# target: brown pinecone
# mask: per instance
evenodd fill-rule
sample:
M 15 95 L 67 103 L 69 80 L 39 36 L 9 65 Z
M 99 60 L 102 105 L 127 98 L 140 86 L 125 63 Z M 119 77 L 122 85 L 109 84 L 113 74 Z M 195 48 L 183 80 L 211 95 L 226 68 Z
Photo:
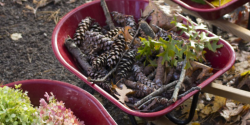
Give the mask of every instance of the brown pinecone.
M 114 11 L 110 13 L 113 19 L 118 25 L 123 27 L 124 26 L 126 25 L 125 19 L 126 17 L 127 16 L 116 11 Z
M 135 74 L 136 78 L 137 81 L 141 82 L 141 83 L 146 85 L 150 87 L 158 89 L 160 87 L 158 86 L 153 82 L 145 76 L 146 75 L 142 73 L 141 67 L 136 64 L 134 64 L 132 69 Z
M 94 52 L 98 52 L 102 50 L 107 51 L 105 50 L 110 50 L 114 41 L 113 42 L 110 38 L 106 37 L 98 32 L 86 31 L 85 36 L 85 42 L 88 44 L 83 46 L 85 46 L 94 51 Z M 88 47 L 89 46 L 91 47 Z
M 100 32 L 101 33 L 102 28 L 100 26 L 98 22 L 94 22 L 90 27 L 90 31 L 96 32 Z
M 99 56 L 94 59 L 93 59 L 92 63 L 91 63 L 93 68 L 98 69 L 102 68 L 102 67 L 107 65 L 107 54 L 108 56 L 107 52 L 102 53 L 100 56 Z
M 123 57 L 121 60 L 117 69 L 117 77 L 122 78 L 123 78 L 127 77 L 128 73 L 129 72 L 131 71 L 133 63 L 134 63 L 135 59 L 136 51 L 134 50 L 130 50 L 132 51 L 127 52 Z
M 91 24 L 91 22 L 95 19 L 93 19 L 90 17 L 86 17 L 85 19 L 81 20 L 81 21 L 78 25 L 78 27 L 75 33 L 73 38 L 76 45 L 79 46 L 81 45 L 84 39 L 84 34 L 89 28 Z
M 104 35 L 107 37 L 111 38 L 117 35 L 120 30 L 123 30 L 121 29 L 123 28 L 117 27 L 114 29 L 109 31 Z
M 93 79 L 100 79 L 104 77 L 105 77 L 105 75 L 109 72 L 107 70 L 103 69 L 101 70 L 99 70 L 95 72 L 90 72 L 88 76 Z M 111 93 L 111 85 L 109 84 L 110 78 L 108 78 L 103 82 L 98 82 L 94 84 L 96 84 L 102 88 L 109 93 Z
M 114 40 L 114 44 L 112 44 L 112 49 L 111 49 L 107 58 L 107 65 L 110 67 L 114 67 L 116 65 L 120 58 L 122 54 L 125 49 L 126 44 L 125 37 L 124 39 L 123 35 L 118 35 L 118 37 Z

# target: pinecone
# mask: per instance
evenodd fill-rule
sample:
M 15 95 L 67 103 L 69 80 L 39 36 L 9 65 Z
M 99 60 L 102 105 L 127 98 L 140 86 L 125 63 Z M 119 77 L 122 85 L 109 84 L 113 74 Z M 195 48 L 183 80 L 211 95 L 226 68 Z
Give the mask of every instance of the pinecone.
M 125 18 L 127 17 L 125 15 L 120 13 L 116 11 L 114 11 L 110 13 L 113 19 L 118 25 L 123 27 L 124 26 L 126 25 Z
M 117 69 L 118 73 L 117 71 L 117 77 L 122 78 L 123 78 L 127 77 L 128 73 L 129 72 L 131 71 L 133 63 L 134 63 L 135 59 L 136 51 L 134 50 L 132 50 L 130 51 L 125 54 L 121 60 Z
M 90 72 L 88 76 L 93 79 L 100 79 L 104 77 L 108 72 L 107 70 L 103 69 L 101 70 L 99 70 L 95 72 Z M 109 78 L 107 79 L 103 82 L 98 82 L 94 84 L 96 84 L 102 88 L 109 93 L 111 93 L 111 87 L 109 83 L 110 79 Z
M 81 45 L 84 39 L 84 35 L 85 31 L 87 31 L 89 28 L 91 24 L 91 22 L 95 19 L 93 19 L 90 17 L 86 17 L 85 19 L 81 20 L 81 21 L 78 25 L 78 27 L 75 33 L 73 38 L 76 45 L 79 46 Z
M 94 59 L 93 59 L 92 63 L 91 63 L 93 68 L 98 69 L 102 68 L 102 67 L 107 65 L 107 54 L 108 56 L 107 52 L 102 53 L 100 56 L 99 56 Z
M 100 26 L 98 22 L 94 22 L 91 26 L 90 29 L 90 31 L 96 32 L 100 32 L 101 35 L 101 31 L 102 29 Z
M 123 36 L 124 35 L 118 35 L 118 37 L 114 40 L 114 44 L 112 44 L 112 49 L 111 49 L 107 58 L 107 63 L 109 67 L 114 67 L 116 65 L 120 58 L 124 50 L 125 50 L 126 42 Z
M 111 38 L 117 35 L 120 30 L 123 30 L 121 29 L 123 28 L 117 27 L 114 29 L 109 31 L 104 35 L 107 37 Z
M 98 52 L 102 50 L 107 51 L 105 50 L 110 50 L 114 41 L 113 42 L 110 38 L 106 37 L 98 32 L 86 31 L 85 36 L 85 40 L 87 44 L 88 45 L 84 45 L 87 47 L 92 50 L 94 49 L 95 52 Z M 91 47 L 88 47 L 89 46 Z
M 128 26 L 132 27 L 132 30 L 130 32 L 134 34 L 136 30 L 136 23 L 134 17 L 131 15 L 126 15 L 125 22 L 126 22 L 126 26 Z
M 158 86 L 153 82 L 146 77 L 142 72 L 141 67 L 136 64 L 134 64 L 132 69 L 135 74 L 136 78 L 137 81 L 141 82 L 141 83 L 153 88 L 157 89 L 160 87 Z

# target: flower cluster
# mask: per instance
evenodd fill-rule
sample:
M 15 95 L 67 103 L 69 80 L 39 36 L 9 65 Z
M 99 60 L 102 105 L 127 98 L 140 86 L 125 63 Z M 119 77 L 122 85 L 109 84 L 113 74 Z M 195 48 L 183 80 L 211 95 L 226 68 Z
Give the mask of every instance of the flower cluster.
M 55 97 L 52 92 L 50 97 L 46 91 L 45 95 L 44 95 L 49 103 L 46 102 L 44 98 L 40 99 L 40 105 L 38 109 L 39 113 L 39 122 L 43 124 L 50 125 L 84 125 L 84 123 L 83 121 L 79 121 L 70 109 L 66 109 L 66 108 L 63 102 L 61 101 L 56 101 Z

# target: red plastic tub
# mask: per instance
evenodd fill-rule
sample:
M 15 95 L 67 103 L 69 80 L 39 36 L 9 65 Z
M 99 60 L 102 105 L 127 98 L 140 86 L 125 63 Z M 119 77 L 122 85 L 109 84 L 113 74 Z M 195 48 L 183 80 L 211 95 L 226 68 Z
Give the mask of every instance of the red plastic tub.
M 172 1 L 185 8 L 188 10 L 196 12 L 199 15 L 204 19 L 209 20 L 213 20 L 217 19 L 221 17 L 225 14 L 232 12 L 232 11 L 250 1 L 248 0 L 232 0 L 226 4 L 222 6 L 215 8 L 213 8 L 206 4 L 206 5 L 199 4 L 191 1 L 192 0 L 172 0 Z M 210 2 L 213 0 L 207 0 Z
M 72 85 L 71 84 L 58 81 L 43 79 L 33 79 L 29 80 L 19 81 L 7 84 L 5 86 L 13 87 L 18 84 L 22 84 L 21 89 L 25 91 L 28 91 L 28 95 L 31 99 L 31 103 L 35 106 L 39 106 L 39 102 L 40 98 L 45 98 L 44 96 L 45 92 L 49 92 L 47 93 L 53 92 L 53 93 L 58 101 L 63 101 L 65 104 L 66 108 L 70 108 L 74 113 L 75 116 L 81 120 L 84 121 L 85 125 L 116 125 L 116 123 L 103 106 L 96 98 L 84 90 L 76 86 Z
M 132 115 L 142 117 L 157 117 L 165 114 L 169 112 L 199 91 L 194 91 L 185 96 L 166 108 L 160 111 L 149 113 L 145 113 L 129 109 L 129 108 L 125 106 L 97 85 L 87 81 L 87 78 L 81 73 L 79 68 L 77 68 L 77 63 L 64 45 L 64 42 L 68 35 L 73 37 L 78 24 L 81 20 L 87 16 L 89 16 L 95 19 L 102 25 L 106 24 L 105 23 L 105 18 L 104 13 L 100 5 L 100 1 L 92 1 L 94 2 L 87 3 L 80 6 L 71 11 L 66 15 L 62 18 L 55 28 L 53 32 L 52 39 L 52 45 L 54 53 L 63 66 L 65 67 L 83 81 L 97 91 L 102 95 L 109 100 L 114 104 L 125 112 Z M 223 44 L 225 46 L 219 49 L 217 53 L 213 53 L 208 51 L 206 55 L 206 59 L 211 62 L 213 68 L 218 69 L 216 73 L 198 86 L 202 88 L 207 85 L 230 68 L 234 64 L 235 58 L 235 54 L 233 48 L 224 40 L 220 39 L 219 44 Z M 106 0 L 108 8 L 109 8 L 110 12 L 117 11 L 125 14 L 132 15 L 137 19 L 140 17 L 140 9 L 144 9 L 147 5 L 149 1 L 141 0 Z M 211 36 L 214 34 L 209 32 Z

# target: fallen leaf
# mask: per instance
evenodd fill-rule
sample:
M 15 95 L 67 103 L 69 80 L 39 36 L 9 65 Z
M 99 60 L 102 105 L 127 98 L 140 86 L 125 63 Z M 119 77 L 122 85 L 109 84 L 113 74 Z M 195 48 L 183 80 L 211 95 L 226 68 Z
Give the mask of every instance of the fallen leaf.
M 16 41 L 22 38 L 22 34 L 20 33 L 12 33 L 14 34 L 10 34 L 12 35 L 10 36 L 12 40 Z
M 227 100 L 226 105 L 220 113 L 221 116 L 225 118 L 226 121 L 230 121 L 232 116 L 236 116 L 236 115 L 240 114 L 243 109 L 243 105 L 242 104 L 236 105 L 235 103 L 231 101 L 228 101 Z
M 70 4 L 76 2 L 76 0 L 70 0 L 67 2 L 66 3 Z
M 242 120 L 241 125 L 249 125 L 250 123 L 250 111 L 249 111 L 243 116 L 241 122 Z
M 126 85 L 123 85 L 122 89 L 120 89 L 117 87 L 115 87 L 115 91 L 116 90 L 118 94 L 115 93 L 115 96 L 120 99 L 118 100 L 123 103 L 124 105 L 126 101 L 127 102 L 128 101 L 128 97 L 126 95 L 129 93 L 134 91 L 132 90 L 127 88 Z
M 234 64 L 236 65 L 234 65 L 236 69 L 236 73 L 242 73 L 250 70 L 250 60 L 248 61 L 244 61 L 236 63 Z
M 237 61 L 241 61 L 239 62 L 245 61 L 250 59 L 250 52 L 245 51 L 241 51 L 239 52 L 235 52 L 236 60 Z
M 1 3 L 0 1 L 0 5 L 3 6 L 6 4 L 2 2 Z
M 176 21 L 179 22 L 183 21 L 181 20 L 183 19 L 178 16 L 174 16 L 177 14 L 175 13 L 180 13 L 182 11 L 180 7 L 175 5 L 162 5 L 161 2 L 153 1 L 149 1 L 149 5 L 147 6 L 143 12 L 143 17 L 144 17 L 150 13 L 153 9 L 155 10 L 154 13 L 151 14 L 151 20 L 150 25 L 155 32 L 159 31 L 158 30 L 156 27 L 152 26 L 152 24 L 156 25 L 164 29 L 169 29 L 175 26 L 173 25 L 175 24 L 171 24 L 171 21 L 175 20 L 174 19 L 174 17 L 176 17 Z
M 217 6 L 222 6 L 226 4 L 231 1 L 233 0 L 215 0 L 210 3 L 212 4 L 214 4 L 212 5 L 219 7 Z M 219 3 L 219 1 L 220 1 L 220 2 Z
M 218 96 L 214 96 L 214 100 L 212 101 L 204 107 L 201 111 L 201 113 L 206 114 L 204 115 L 208 115 L 216 112 L 224 106 L 225 106 L 226 102 L 227 99 L 223 97 Z

